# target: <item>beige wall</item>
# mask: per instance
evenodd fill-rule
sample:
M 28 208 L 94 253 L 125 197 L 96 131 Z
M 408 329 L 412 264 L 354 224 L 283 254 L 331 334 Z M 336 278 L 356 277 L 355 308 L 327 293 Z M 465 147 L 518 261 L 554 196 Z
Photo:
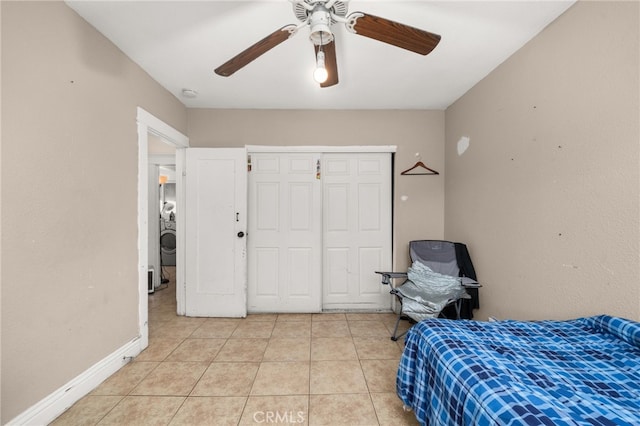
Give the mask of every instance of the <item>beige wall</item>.
M 639 2 L 579 2 L 450 107 L 446 110 L 446 170 L 445 237 L 468 242 L 480 280 L 484 283 L 479 318 L 490 316 L 522 319 L 563 318 L 606 313 L 640 320 L 639 221 L 640 184 L 639 179 Z M 459 157 L 456 144 L 463 135 L 471 139 L 469 150 Z
M 137 335 L 137 163 L 136 106 L 142 107 L 189 136 L 192 146 L 295 145 L 397 145 L 395 180 L 396 268 L 406 267 L 408 240 L 419 238 L 447 238 L 468 242 L 483 287 L 480 317 L 561 318 L 605 312 L 640 319 L 638 207 L 640 195 L 638 107 L 638 3 L 579 3 L 446 111 L 280 111 L 187 109 L 61 2 L 4 2 L 0 3 L 2 24 L 2 271 L 2 423 L 8 421 Z M 400 176 L 399 172 L 415 164 L 417 151 L 426 164 L 442 173 L 438 176 Z M 456 155 L 456 143 L 461 136 L 471 137 L 471 147 L 461 156 Z
M 137 144 L 136 107 L 140 106 L 181 131 L 186 132 L 186 108 L 62 2 L 2 2 L 2 283 L 2 423 L 7 422 L 138 335 L 137 232 Z
M 419 152 L 423 162 L 440 173 L 444 173 L 444 111 L 352 111 L 237 110 L 188 109 L 188 133 L 192 147 L 237 147 L 247 145 L 305 146 L 310 145 L 398 145 L 395 160 L 395 231 L 394 250 L 397 259 L 396 268 L 405 268 L 408 262 L 408 240 L 424 238 L 443 238 L 444 193 L 444 176 L 400 176 L 400 172 L 414 165 L 417 160 L 415 154 Z M 400 201 L 403 195 L 408 197 L 406 201 Z

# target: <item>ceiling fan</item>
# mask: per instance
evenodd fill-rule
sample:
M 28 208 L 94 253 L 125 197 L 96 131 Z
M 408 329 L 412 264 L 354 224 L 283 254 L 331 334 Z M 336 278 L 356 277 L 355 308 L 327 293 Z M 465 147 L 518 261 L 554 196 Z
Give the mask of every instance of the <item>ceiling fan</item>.
M 313 78 L 323 87 L 329 87 L 338 83 L 338 75 L 335 42 L 331 27 L 334 23 L 343 23 L 349 32 L 380 41 L 423 55 L 430 53 L 439 43 L 442 36 L 386 19 L 361 12 L 353 12 L 347 16 L 348 0 L 289 0 L 293 6 L 294 14 L 301 23 L 287 25 L 275 31 L 243 51 L 214 70 L 217 75 L 228 77 L 257 58 L 294 35 L 303 27 L 310 26 L 310 39 L 315 48 L 316 67 Z

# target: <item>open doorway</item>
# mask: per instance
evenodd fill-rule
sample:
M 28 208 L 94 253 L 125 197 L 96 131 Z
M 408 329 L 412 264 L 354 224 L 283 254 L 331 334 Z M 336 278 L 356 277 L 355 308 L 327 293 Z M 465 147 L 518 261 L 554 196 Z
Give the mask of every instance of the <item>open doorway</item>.
M 183 175 L 185 152 L 189 142 L 187 137 L 139 107 L 137 111 L 138 135 L 138 258 L 139 278 L 138 282 L 139 290 L 139 330 L 142 348 L 146 348 L 148 344 L 148 304 L 150 265 L 157 261 L 158 269 L 160 264 L 159 235 L 150 235 L 150 229 L 157 229 L 160 234 L 160 215 L 153 211 L 159 197 L 159 164 L 150 164 L 150 145 L 154 150 L 160 147 L 170 147 L 172 154 L 153 154 L 154 161 L 159 161 L 157 156 L 167 156 L 162 161 L 175 167 L 175 210 L 184 212 L 184 184 Z M 177 314 L 184 314 L 184 292 L 179 290 L 184 288 L 184 223 L 176 214 L 175 218 L 176 244 L 175 268 Z M 154 217 L 158 217 L 158 226 L 149 223 Z M 157 199 L 154 191 L 149 188 L 158 188 Z M 157 178 L 154 168 L 158 167 Z M 156 241 L 158 247 L 156 251 Z M 158 279 L 160 275 L 158 270 Z
M 148 137 L 149 184 L 148 197 L 149 214 L 148 225 L 148 245 L 149 293 L 165 289 L 170 276 L 175 277 L 175 272 L 177 252 L 177 223 L 179 216 L 177 204 L 176 177 L 176 147 L 151 133 Z

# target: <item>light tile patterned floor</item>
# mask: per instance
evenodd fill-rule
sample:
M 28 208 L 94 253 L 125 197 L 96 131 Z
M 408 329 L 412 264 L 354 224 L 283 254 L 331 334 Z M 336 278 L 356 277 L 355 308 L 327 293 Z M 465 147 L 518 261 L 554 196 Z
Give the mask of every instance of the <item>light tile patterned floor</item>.
M 414 414 L 405 412 L 395 393 L 395 375 L 403 344 L 389 339 L 396 315 L 381 313 L 265 314 L 253 314 L 244 319 L 176 317 L 175 289 L 172 279 L 168 287 L 149 296 L 150 340 L 146 350 L 54 421 L 55 425 L 231 425 L 263 424 L 336 425 L 416 425 Z M 167 268 L 171 279 L 174 268 Z

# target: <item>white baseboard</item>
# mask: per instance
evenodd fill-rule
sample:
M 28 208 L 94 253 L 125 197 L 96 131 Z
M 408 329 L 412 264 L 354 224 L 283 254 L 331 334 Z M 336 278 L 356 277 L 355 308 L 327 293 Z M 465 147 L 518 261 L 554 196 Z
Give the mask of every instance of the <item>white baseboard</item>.
M 72 405 L 90 392 L 101 383 L 121 368 L 142 351 L 141 338 L 137 337 L 97 363 L 72 380 L 37 403 L 7 423 L 7 425 L 45 425 L 50 423 Z

